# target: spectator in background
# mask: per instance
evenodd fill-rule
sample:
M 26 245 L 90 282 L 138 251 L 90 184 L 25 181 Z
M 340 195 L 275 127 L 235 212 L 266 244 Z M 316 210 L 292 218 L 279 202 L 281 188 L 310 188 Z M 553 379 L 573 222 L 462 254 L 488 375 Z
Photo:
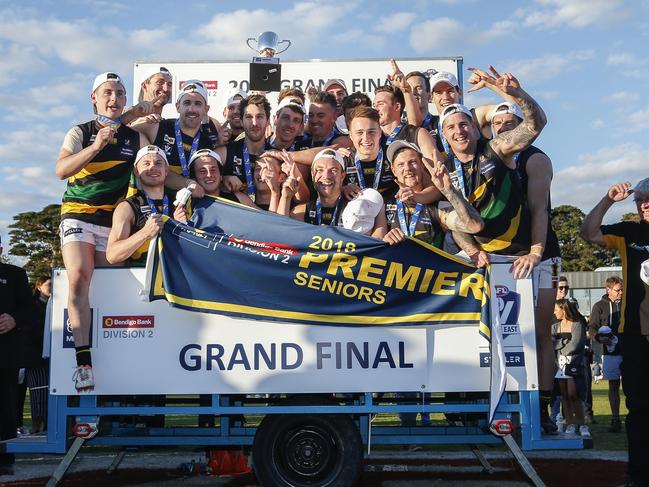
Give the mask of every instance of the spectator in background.
M 598 342 L 602 344 L 602 358 L 603 378 L 609 382 L 608 397 L 612 415 L 611 424 L 608 431 L 614 433 L 621 432 L 621 424 L 619 416 L 622 352 L 618 336 L 618 332 L 620 320 L 621 301 L 623 289 L 623 280 L 615 275 L 606 279 L 606 294 L 593 306 L 588 325 L 588 334 Z
M 49 360 L 43 357 L 43 344 L 45 329 L 45 320 L 47 304 L 51 294 L 51 281 L 50 276 L 42 275 L 35 281 L 34 298 L 35 316 L 25 335 L 28 341 L 24 342 L 27 346 L 23 356 L 23 364 L 26 368 L 25 379 L 29 388 L 32 420 L 31 434 L 46 431 L 47 409 L 49 378 Z
M 559 321 L 553 324 L 552 331 L 555 346 L 558 368 L 555 378 L 558 379 L 562 400 L 562 406 L 566 425 L 565 434 L 578 434 L 583 437 L 590 438 L 590 433 L 585 421 L 583 404 L 579 394 L 578 382 L 583 382 L 585 378 L 584 367 L 585 357 L 584 348 L 586 323 L 584 317 L 580 314 L 575 305 L 566 299 L 561 299 L 556 302 L 555 309 L 555 315 Z
M 578 309 L 578 304 L 576 300 L 572 297 L 569 294 L 570 287 L 567 280 L 566 276 L 560 276 L 558 281 L 557 292 L 556 300 L 566 299 L 577 306 Z
M 628 412 L 626 419 L 626 429 L 629 455 L 628 470 L 628 477 L 623 485 L 628 487 L 649 485 L 649 444 L 646 440 L 649 436 L 649 388 L 646 383 L 649 372 L 649 280 L 646 273 L 649 259 L 649 178 L 645 178 L 632 189 L 629 182 L 614 184 L 585 218 L 581 230 L 581 236 L 589 242 L 617 250 L 621 255 L 624 281 L 622 301 L 624 305 L 618 331 L 622 349 L 623 359 L 621 372 L 624 377 L 623 388 L 625 393 Z M 612 205 L 628 198 L 632 193 L 640 221 L 625 221 L 610 225 L 602 225 L 603 217 Z
M 31 317 L 32 305 L 32 298 L 26 273 L 23 269 L 13 265 L 0 263 L 0 440 L 8 440 L 16 437 L 17 426 L 18 376 L 18 331 L 28 324 Z M 13 475 L 14 455 L 0 450 L 0 475 Z M 0 256 L 2 253 L 2 247 L 0 242 Z

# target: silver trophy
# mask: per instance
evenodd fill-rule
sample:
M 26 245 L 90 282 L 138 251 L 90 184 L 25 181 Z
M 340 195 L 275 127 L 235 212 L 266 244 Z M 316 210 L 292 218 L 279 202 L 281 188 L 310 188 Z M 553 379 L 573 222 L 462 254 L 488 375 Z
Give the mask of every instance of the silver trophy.
M 284 52 L 291 46 L 290 40 L 285 40 L 279 41 L 279 36 L 275 32 L 269 31 L 265 31 L 258 35 L 257 38 L 248 38 L 247 43 L 248 47 L 260 54 L 263 57 L 273 57 L 277 54 Z M 286 43 L 286 47 L 282 50 L 278 50 L 279 45 Z M 250 41 L 255 41 L 257 45 L 254 48 Z

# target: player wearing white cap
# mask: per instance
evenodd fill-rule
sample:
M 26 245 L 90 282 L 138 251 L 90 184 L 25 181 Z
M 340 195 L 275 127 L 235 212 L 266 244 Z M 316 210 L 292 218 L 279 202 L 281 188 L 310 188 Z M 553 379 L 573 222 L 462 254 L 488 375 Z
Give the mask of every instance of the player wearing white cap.
M 517 171 L 522 183 L 525 200 L 530 212 L 531 222 L 531 245 L 529 255 L 518 258 L 519 266 L 525 259 L 533 262 L 532 280 L 535 293 L 535 322 L 540 391 L 545 394 L 543 400 L 549 402 L 549 394 L 553 386 L 555 371 L 555 363 L 554 348 L 551 335 L 551 326 L 553 319 L 553 305 L 556 299 L 558 281 L 561 270 L 561 262 L 559 242 L 551 224 L 551 214 L 550 187 L 553 173 L 551 160 L 544 152 L 530 144 L 528 148 L 514 156 Z M 519 106 L 511 102 L 503 102 L 494 106 L 488 117 L 491 123 L 491 132 L 494 137 L 514 129 L 522 123 L 524 116 Z M 548 404 L 542 403 L 542 425 L 547 433 L 555 430 L 547 412 Z
M 139 91 L 138 101 L 147 101 L 153 103 L 153 109 L 152 113 L 161 117 L 163 108 L 171 99 L 172 94 L 173 78 L 171 72 L 164 66 L 155 65 L 145 70 Z M 134 124 L 139 123 L 136 120 Z
M 335 97 L 336 103 L 336 117 L 337 117 L 343 114 L 342 105 L 343 100 L 348 94 L 346 86 L 343 80 L 339 79 L 329 79 L 323 86 L 322 90 L 329 93 Z
M 527 149 L 545 126 L 546 118 L 542 109 L 520 86 L 517 80 L 510 74 L 500 75 L 494 70 L 495 78 L 483 71 L 471 68 L 481 78 L 475 88 L 490 87 L 495 84 L 517 101 L 526 119 L 513 130 L 501 133 L 489 142 L 481 137 L 471 112 L 463 105 L 453 104 L 446 107 L 441 114 L 441 124 L 444 135 L 451 148 L 453 156 L 448 166 L 455 185 L 480 213 L 485 223 L 484 229 L 475 236 L 483 251 L 504 255 L 517 256 L 513 264 L 513 273 L 516 278 L 529 276 L 535 264 L 528 256 L 532 250 L 541 256 L 542 250 L 530 248 L 530 220 L 521 182 L 516 170 L 515 154 Z
M 191 189 L 187 188 L 182 189 L 177 193 L 175 202 L 177 205 L 173 215 L 176 220 L 186 222 L 191 218 L 196 208 L 204 208 L 210 206 L 217 198 L 221 198 L 240 203 L 247 206 L 256 207 L 252 200 L 244 193 L 240 191 L 222 191 L 221 185 L 222 177 L 222 159 L 218 153 L 209 149 L 201 149 L 195 153 L 190 160 L 190 177 L 203 188 L 204 196 L 199 198 L 191 196 Z
M 174 191 L 193 184 L 189 177 L 189 168 L 188 161 L 196 150 L 205 148 L 214 149 L 226 142 L 219 139 L 218 128 L 221 124 L 208 116 L 209 106 L 208 91 L 200 80 L 189 80 L 184 83 L 177 96 L 176 106 L 179 116 L 175 119 L 166 119 L 156 123 L 145 123 L 133 125 L 134 129 L 144 134 L 165 152 L 170 168 L 165 185 L 169 190 L 168 194 L 173 195 Z M 195 196 L 202 197 L 202 188 L 198 185 L 194 185 Z M 208 123 L 203 123 L 207 117 Z
M 301 204 L 290 210 L 290 202 L 296 192 L 297 182 L 291 175 L 284 184 L 278 210 L 279 214 L 289 215 L 294 219 L 315 225 L 343 226 L 342 215 L 348 202 L 342 194 L 342 185 L 345 178 L 345 161 L 339 152 L 329 147 L 319 152 L 315 157 L 311 167 L 311 175 L 316 194 L 307 204 Z M 385 226 L 377 222 L 369 233 L 373 236 L 385 233 Z
M 137 179 L 139 188 L 137 193 L 119 204 L 113 213 L 112 227 L 109 235 L 106 255 L 109 262 L 117 265 L 130 259 L 130 265 L 144 265 L 150 240 L 158 234 L 163 225 L 161 215 L 169 215 L 173 213 L 168 196 L 164 194 L 164 184 L 168 171 L 168 164 L 165 153 L 155 145 L 148 145 L 139 150 L 137 154 L 134 169 L 134 174 Z
M 230 137 L 228 142 L 231 142 L 240 137 L 243 132 L 243 128 L 240 109 L 240 102 L 248 97 L 248 95 L 245 91 L 233 89 L 229 91 L 225 106 L 223 110 L 223 114 L 230 131 Z M 227 124 L 223 124 L 224 127 Z
M 483 222 L 476 210 L 464 199 L 462 195 L 452 184 L 447 169 L 441 161 L 434 162 L 428 161 L 433 183 L 450 203 L 451 208 L 439 209 L 435 206 L 414 202 L 411 197 L 424 189 L 424 180 L 425 164 L 419 147 L 406 141 L 394 141 L 388 148 L 387 156 L 398 184 L 401 189 L 400 194 L 387 200 L 385 208 L 389 230 L 383 240 L 391 244 L 399 243 L 409 236 L 442 249 L 444 234 L 447 230 L 475 233 L 482 229 Z
M 68 314 L 74 338 L 78 368 L 75 373 L 75 385 L 78 391 L 88 391 L 94 388 L 89 341 L 91 315 L 88 294 L 91 278 L 95 265 L 109 265 L 105 254 L 113 211 L 118 203 L 127 195 L 128 184 L 137 151 L 149 142 L 144 137 L 122 123 L 121 119 L 126 101 L 126 90 L 121 79 L 116 73 L 108 72 L 98 75 L 94 81 L 90 98 L 97 118 L 74 127 L 67 132 L 56 163 L 56 176 L 68 181 L 61 208 L 61 224 L 60 229 L 62 252 L 69 283 Z

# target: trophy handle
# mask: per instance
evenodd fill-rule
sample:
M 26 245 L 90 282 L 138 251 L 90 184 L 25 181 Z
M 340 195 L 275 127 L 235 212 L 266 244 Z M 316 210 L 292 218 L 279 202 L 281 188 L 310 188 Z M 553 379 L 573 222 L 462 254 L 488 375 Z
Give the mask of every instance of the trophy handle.
M 278 46 L 283 43 L 287 43 L 287 46 L 283 49 L 275 52 L 278 54 L 285 52 L 291 45 L 291 41 L 289 40 L 283 40 L 278 43 Z
M 257 52 L 257 48 L 254 47 L 250 45 L 251 40 L 252 41 L 256 41 L 256 39 L 254 38 L 248 38 L 246 42 L 249 48 L 256 52 Z

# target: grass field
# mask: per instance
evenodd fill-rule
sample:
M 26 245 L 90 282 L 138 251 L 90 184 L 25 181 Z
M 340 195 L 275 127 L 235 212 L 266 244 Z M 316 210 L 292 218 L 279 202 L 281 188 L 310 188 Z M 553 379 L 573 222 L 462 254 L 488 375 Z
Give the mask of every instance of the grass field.
M 589 425 L 594 442 L 594 450 L 626 450 L 626 437 L 624 430 L 620 433 L 609 433 L 607 430 L 610 425 L 611 418 L 610 407 L 608 401 L 608 381 L 602 381 L 598 384 L 593 384 L 593 406 L 596 423 Z M 166 426 L 196 426 L 196 416 L 174 415 L 165 419 Z M 399 421 L 397 415 L 387 414 L 380 414 L 374 421 L 374 425 L 399 426 Z M 27 428 L 31 428 L 31 415 L 29 393 L 26 398 L 24 410 L 24 424 Z M 426 449 L 437 450 L 466 450 L 463 445 L 441 445 L 425 447 Z M 257 424 L 262 416 L 255 417 L 247 414 L 246 419 L 247 424 Z M 623 419 L 627 412 L 622 393 L 621 404 L 621 416 Z M 432 414 L 432 420 L 440 422 L 444 420 L 442 414 Z

